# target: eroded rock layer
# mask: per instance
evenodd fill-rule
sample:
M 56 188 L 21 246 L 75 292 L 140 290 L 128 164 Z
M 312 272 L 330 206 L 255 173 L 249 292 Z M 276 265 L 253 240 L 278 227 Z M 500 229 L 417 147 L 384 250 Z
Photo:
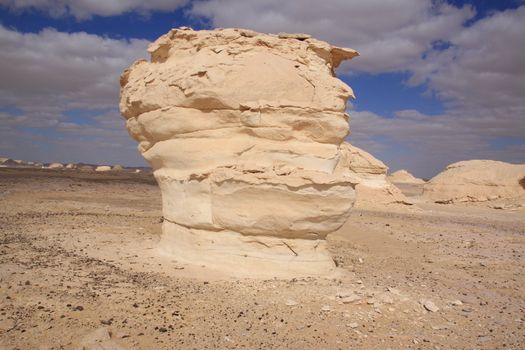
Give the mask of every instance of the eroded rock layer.
M 302 275 L 324 274 L 335 266 L 325 247 L 325 236 L 344 224 L 355 199 L 354 184 L 349 178 L 335 171 L 341 157 L 340 145 L 349 132 L 348 117 L 345 113 L 346 100 L 353 95 L 351 88 L 335 77 L 334 70 L 342 61 L 358 55 L 354 50 L 334 47 L 303 34 L 268 35 L 240 29 L 223 29 L 208 31 L 194 31 L 188 28 L 172 30 L 150 45 L 151 61 L 139 60 L 124 72 L 121 78 L 121 112 L 126 119 L 130 135 L 139 142 L 139 150 L 151 165 L 162 192 L 164 222 L 162 245 L 164 251 L 172 252 L 179 260 L 233 270 L 239 274 Z

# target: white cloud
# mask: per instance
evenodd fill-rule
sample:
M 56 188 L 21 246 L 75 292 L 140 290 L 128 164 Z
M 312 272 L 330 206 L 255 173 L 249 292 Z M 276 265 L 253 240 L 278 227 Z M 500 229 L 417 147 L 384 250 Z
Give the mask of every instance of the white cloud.
M 525 49 L 525 5 L 517 9 L 505 11 L 479 21 L 450 38 L 451 47 L 442 51 L 434 51 L 420 63 L 410 68 L 414 75 L 409 82 L 413 84 L 420 84 L 425 82 L 454 108 L 506 108 L 505 114 L 511 114 L 524 113 L 525 83 Z
M 118 82 L 120 73 L 135 60 L 145 56 L 148 42 L 144 40 L 115 40 L 81 32 L 77 33 L 64 33 L 51 29 L 45 29 L 39 33 L 22 33 L 8 29 L 0 25 L 0 60 L 2 64 L 0 68 L 0 105 L 17 107 L 28 113 L 39 115 L 43 118 L 52 118 L 64 110 L 72 108 L 88 108 L 93 109 L 114 108 L 118 102 L 119 87 Z
M 187 0 L 150 0 L 146 1 L 138 0 L 0 0 L 0 4 L 8 8 L 13 11 L 24 11 L 36 9 L 43 11 L 53 17 L 59 17 L 72 16 L 79 20 L 83 20 L 90 19 L 93 15 L 106 16 L 112 16 L 134 11 L 147 15 L 150 11 L 172 11 L 184 5 Z
M 496 13 L 473 24 L 451 38 L 451 48 L 434 52 L 412 68 L 413 75 L 410 84 L 425 83 L 446 102 L 446 112 L 437 116 L 426 116 L 416 111 L 400 111 L 391 119 L 386 119 L 369 112 L 352 112 L 351 126 L 356 132 L 353 139 L 364 144 L 378 138 L 384 141 L 380 151 L 388 155 L 390 164 L 402 167 L 410 167 L 428 176 L 452 161 L 475 158 L 494 159 L 525 163 L 525 65 L 525 50 L 525 6 L 517 9 Z M 409 156 L 392 152 L 385 145 L 408 148 Z
M 106 113 L 102 113 L 92 118 L 89 124 L 81 124 L 65 121 L 56 121 L 52 123 L 39 123 L 38 119 L 24 117 L 16 117 L 0 112 L 0 155 L 12 158 L 46 162 L 60 162 L 64 163 L 79 162 L 104 164 L 147 165 L 136 149 L 136 142 L 130 138 L 125 128 L 125 121 L 116 110 Z M 38 128 L 39 131 L 32 130 L 29 128 Z
M 22 33 L 0 26 L 0 77 L 0 105 L 4 110 L 0 115 L 0 152 L 9 156 L 31 160 L 84 161 L 118 161 L 119 156 L 129 163 L 142 164 L 134 143 L 127 134 L 122 117 L 118 114 L 119 80 L 120 73 L 135 60 L 147 56 L 146 48 L 149 42 L 142 40 L 118 40 L 85 33 L 63 33 L 50 28 L 37 33 Z M 70 120 L 65 113 L 76 109 L 89 112 L 82 125 Z M 29 131 L 36 128 L 42 132 Z
M 488 115 L 466 115 L 447 113 L 435 116 L 428 116 L 414 110 L 399 111 L 391 118 L 387 118 L 368 111 L 352 111 L 350 121 L 352 132 L 349 141 L 366 149 L 384 160 L 394 170 L 402 168 L 407 168 L 420 176 L 431 177 L 443 169 L 446 165 L 456 161 L 468 159 L 496 159 L 510 162 L 525 163 L 525 138 L 525 127 L 519 119 L 501 122 L 499 116 Z M 500 146 L 496 144 L 502 140 L 510 141 L 509 146 L 504 143 Z
M 209 18 L 216 27 L 243 27 L 265 32 L 304 32 L 337 45 L 355 48 L 362 55 L 341 68 L 375 73 L 380 72 L 405 70 L 418 61 L 421 55 L 432 47 L 434 41 L 446 41 L 461 30 L 463 23 L 474 15 L 473 9 L 468 6 L 458 8 L 445 3 L 428 0 L 327 0 L 323 1 L 311 0 L 292 1 L 270 0 L 251 1 L 239 0 L 212 0 L 196 2 L 190 10 L 191 15 Z

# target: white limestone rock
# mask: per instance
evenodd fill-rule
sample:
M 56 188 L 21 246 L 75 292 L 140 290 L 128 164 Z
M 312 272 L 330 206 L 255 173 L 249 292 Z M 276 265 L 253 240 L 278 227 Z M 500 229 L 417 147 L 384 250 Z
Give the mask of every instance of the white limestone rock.
M 359 148 L 348 143 L 344 142 L 340 147 L 341 156 L 335 172 L 348 177 L 349 181 L 356 184 L 355 188 L 357 197 L 356 206 L 362 207 L 381 206 L 391 204 L 398 204 L 409 205 L 413 204 L 395 185 L 391 183 L 387 177 L 388 167 L 381 161 L 372 156 L 371 154 Z
M 238 275 L 271 276 L 319 275 L 329 273 L 335 266 L 326 249 L 325 236 L 345 223 L 355 199 L 354 180 L 336 170 L 342 156 L 340 145 L 349 132 L 348 117 L 345 112 L 346 102 L 353 93 L 350 87 L 335 77 L 334 70 L 344 60 L 359 55 L 354 50 L 334 47 L 303 34 L 271 35 L 240 29 L 220 29 L 208 31 L 194 31 L 188 28 L 172 29 L 149 46 L 152 61 L 138 60 L 122 74 L 120 110 L 126 120 L 129 133 L 139 144 L 139 150 L 152 167 L 162 193 L 164 223 L 161 245 L 163 251 L 176 255 L 177 260 L 233 271 Z
M 525 206 L 525 164 L 512 164 L 499 161 L 487 160 L 470 160 L 454 163 L 448 166 L 445 170 L 430 180 L 424 187 L 424 198 L 433 202 L 446 204 L 451 203 L 485 202 L 488 203 L 494 202 L 507 203 L 509 207 L 518 206 Z
M 426 182 L 425 181 L 412 175 L 411 173 L 404 169 L 401 169 L 389 175 L 389 180 L 394 183 L 411 184 L 418 185 L 423 184 Z
M 106 172 L 111 170 L 111 166 L 103 165 L 99 166 L 98 165 L 95 169 L 96 172 Z
M 60 169 L 64 168 L 64 165 L 60 163 L 53 163 L 49 164 L 48 168 L 51 169 Z

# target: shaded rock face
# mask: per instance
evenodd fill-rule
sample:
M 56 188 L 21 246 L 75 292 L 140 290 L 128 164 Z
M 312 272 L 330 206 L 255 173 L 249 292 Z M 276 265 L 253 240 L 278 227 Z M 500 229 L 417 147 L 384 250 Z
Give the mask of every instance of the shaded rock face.
M 495 202 L 521 207 L 525 206 L 525 164 L 512 164 L 498 161 L 486 160 L 471 160 L 454 163 L 447 166 L 445 170 L 430 180 L 424 187 L 424 191 L 423 196 L 428 200 L 438 203 Z
M 391 204 L 404 204 L 408 205 L 413 204 L 395 185 L 391 183 L 387 177 L 388 168 L 384 163 L 373 156 L 369 153 L 346 142 L 340 146 L 341 157 L 336 169 L 336 174 L 341 174 L 348 177 L 349 181 L 356 184 L 355 188 L 357 197 L 356 206 L 362 207 L 379 206 Z
M 327 234 L 339 228 L 346 221 L 355 198 L 354 185 L 349 178 L 334 171 L 341 157 L 340 145 L 349 132 L 348 117 L 345 113 L 346 101 L 352 94 L 352 89 L 335 77 L 334 70 L 342 61 L 358 55 L 354 50 L 334 47 L 305 35 L 268 35 L 240 29 L 225 29 L 201 31 L 183 28 L 172 30 L 150 45 L 151 61 L 139 60 L 122 74 L 120 108 L 130 134 L 139 144 L 139 150 L 151 165 L 162 192 L 164 222 L 163 227 L 162 249 L 175 255 L 178 260 L 233 270 L 239 274 L 306 275 L 324 274 L 335 266 L 326 249 L 324 240 Z

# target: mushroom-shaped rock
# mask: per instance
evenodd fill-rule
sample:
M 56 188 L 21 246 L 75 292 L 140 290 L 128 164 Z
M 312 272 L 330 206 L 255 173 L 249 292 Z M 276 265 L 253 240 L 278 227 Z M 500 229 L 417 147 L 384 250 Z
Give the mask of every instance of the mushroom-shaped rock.
M 355 198 L 354 185 L 349 178 L 334 172 L 341 156 L 340 145 L 349 132 L 348 117 L 345 113 L 346 101 L 353 94 L 351 88 L 335 77 L 334 70 L 341 61 L 358 55 L 354 50 L 334 47 L 303 34 L 285 35 L 269 35 L 241 29 L 226 29 L 195 31 L 188 28 L 172 29 L 149 46 L 152 61 L 138 60 L 122 74 L 120 111 L 127 120 L 128 131 L 139 143 L 139 150 L 152 167 L 162 193 L 164 222 L 161 249 L 175 256 L 178 261 L 205 265 L 245 275 L 297 276 L 326 274 L 335 267 L 326 249 L 325 236 L 345 223 Z

